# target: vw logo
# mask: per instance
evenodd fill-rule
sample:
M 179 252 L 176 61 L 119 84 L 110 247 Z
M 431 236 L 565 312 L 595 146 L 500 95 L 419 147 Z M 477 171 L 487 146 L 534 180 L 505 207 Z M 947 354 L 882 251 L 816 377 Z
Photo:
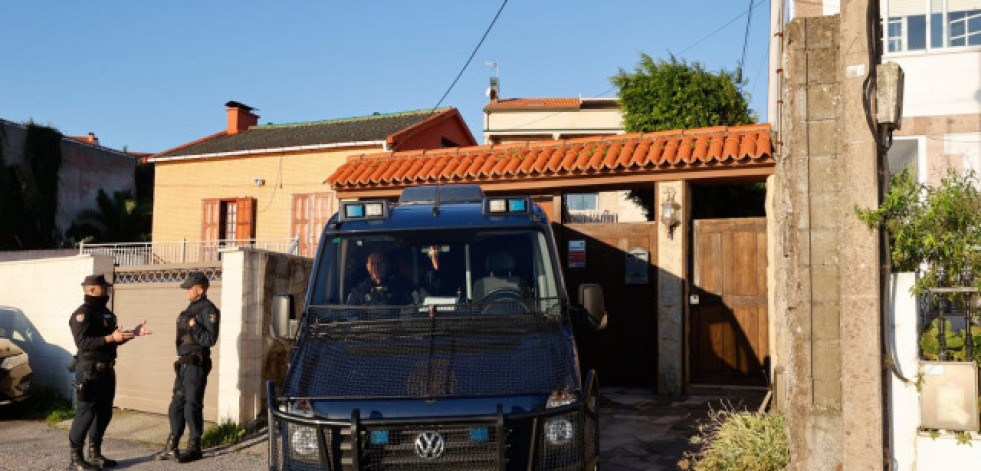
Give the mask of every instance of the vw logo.
M 445 449 L 445 440 L 437 431 L 426 431 L 419 434 L 416 438 L 414 443 L 416 454 L 421 458 L 429 460 L 437 459 L 443 456 Z

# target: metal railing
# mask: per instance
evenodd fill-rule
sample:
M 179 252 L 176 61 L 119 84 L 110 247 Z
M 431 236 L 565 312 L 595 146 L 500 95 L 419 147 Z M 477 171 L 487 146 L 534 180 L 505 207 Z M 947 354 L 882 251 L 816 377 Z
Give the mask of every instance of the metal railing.
M 618 222 L 618 214 L 607 210 L 569 210 L 567 216 L 568 218 L 566 222 L 573 223 L 614 223 Z
M 289 239 L 225 239 L 213 241 L 191 241 L 185 240 L 170 242 L 145 242 L 90 244 L 83 243 L 79 244 L 79 254 L 91 254 L 110 255 L 114 257 L 114 263 L 118 266 L 131 266 L 182 263 L 190 263 L 220 261 L 220 250 L 239 247 L 245 247 L 297 255 L 299 247 L 299 237 Z

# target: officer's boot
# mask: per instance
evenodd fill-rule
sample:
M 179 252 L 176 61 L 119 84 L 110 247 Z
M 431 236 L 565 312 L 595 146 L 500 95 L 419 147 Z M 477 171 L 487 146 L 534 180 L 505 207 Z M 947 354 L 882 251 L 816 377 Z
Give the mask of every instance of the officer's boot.
M 70 463 L 68 467 L 69 470 L 78 471 L 100 471 L 101 468 L 84 460 L 83 451 L 81 447 L 71 447 Z
M 178 462 L 181 463 L 186 463 L 198 460 L 202 458 L 200 438 L 189 438 L 187 447 L 183 452 L 179 453 Z
M 177 460 L 179 453 L 178 446 L 179 438 L 169 434 L 163 448 L 154 455 L 154 459 L 159 460 Z
M 108 458 L 102 455 L 101 448 L 101 444 L 91 443 L 89 445 L 89 461 L 93 464 L 102 468 L 113 467 L 117 466 L 117 461 Z

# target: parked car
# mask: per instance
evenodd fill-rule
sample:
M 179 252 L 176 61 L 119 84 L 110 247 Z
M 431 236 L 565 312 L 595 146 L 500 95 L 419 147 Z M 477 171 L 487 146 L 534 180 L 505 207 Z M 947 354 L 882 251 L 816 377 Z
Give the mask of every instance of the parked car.
M 6 332 L 0 329 L 0 406 L 23 401 L 29 396 L 32 379 L 32 372 L 27 354 L 11 340 L 6 337 Z
M 485 197 L 476 185 L 407 188 L 394 206 L 385 200 L 345 201 L 324 229 L 303 308 L 294 316 L 292 296 L 276 296 L 273 307 L 272 333 L 293 342 L 293 354 L 286 377 L 278 392 L 268 383 L 270 470 L 342 469 L 347 470 L 418 469 L 520 470 L 594 470 L 598 464 L 597 382 L 592 370 L 581 376 L 572 325 L 600 329 L 606 322 L 599 285 L 581 285 L 578 302 L 569 300 L 560 270 L 558 253 L 546 215 L 526 196 Z

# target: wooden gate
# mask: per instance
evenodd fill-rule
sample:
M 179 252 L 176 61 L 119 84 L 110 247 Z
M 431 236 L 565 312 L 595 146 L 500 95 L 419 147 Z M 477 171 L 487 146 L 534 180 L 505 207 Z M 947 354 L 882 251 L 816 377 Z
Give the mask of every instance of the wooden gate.
M 652 263 L 656 258 L 656 225 L 649 223 L 618 223 L 614 224 L 565 224 L 558 232 L 562 267 L 569 295 L 575 302 L 579 285 L 584 282 L 599 283 L 603 288 L 609 324 L 605 330 L 595 333 L 577 332 L 577 339 L 584 368 L 595 368 L 603 385 L 651 387 L 655 385 L 657 372 L 656 277 Z
M 766 278 L 766 218 L 737 219 L 695 220 L 693 226 L 693 271 L 689 326 L 690 382 L 694 384 L 719 385 L 765 385 L 764 367 L 769 353 Z
M 176 316 L 189 305 L 184 292 L 179 286 L 190 270 L 201 270 L 212 279 L 207 296 L 220 310 L 221 290 L 221 268 L 217 265 L 159 265 L 140 267 L 116 267 L 111 307 L 117 315 L 123 328 L 133 328 L 139 321 L 147 320 L 147 326 L 154 334 L 130 342 L 120 347 L 117 362 L 117 389 L 114 404 L 119 408 L 166 414 L 171 398 L 175 374 L 173 364 L 176 359 Z M 209 375 L 205 393 L 203 413 L 205 420 L 217 421 L 218 374 L 219 358 L 217 345 L 212 350 L 213 368 Z

